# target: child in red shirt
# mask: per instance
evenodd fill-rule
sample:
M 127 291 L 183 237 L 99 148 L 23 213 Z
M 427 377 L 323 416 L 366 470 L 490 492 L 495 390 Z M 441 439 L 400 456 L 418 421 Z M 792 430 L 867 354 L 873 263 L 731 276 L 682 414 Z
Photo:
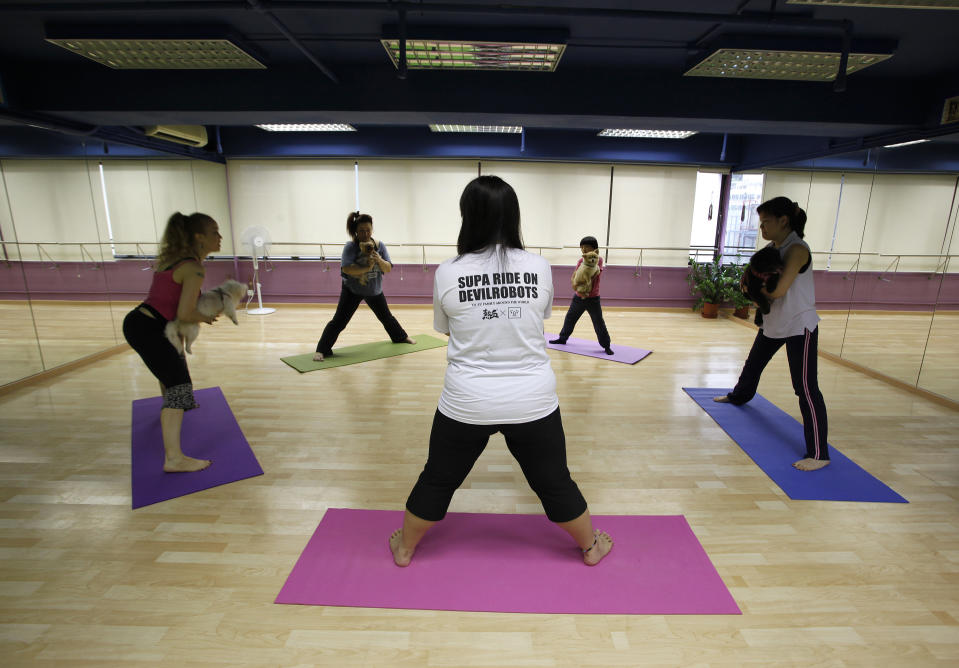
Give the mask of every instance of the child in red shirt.
M 605 269 L 602 258 L 598 258 L 598 265 L 600 272 L 593 277 L 592 288 L 588 294 L 574 293 L 569 309 L 565 318 L 563 327 L 557 339 L 550 340 L 550 344 L 565 344 L 572 333 L 579 319 L 584 311 L 588 311 L 599 343 L 604 349 L 607 355 L 613 355 L 610 336 L 603 318 L 599 293 L 599 289 L 601 274 Z M 587 236 L 580 241 L 581 250 L 584 257 L 587 253 L 597 251 L 598 243 L 595 237 Z M 577 269 L 583 262 L 581 257 L 576 265 Z

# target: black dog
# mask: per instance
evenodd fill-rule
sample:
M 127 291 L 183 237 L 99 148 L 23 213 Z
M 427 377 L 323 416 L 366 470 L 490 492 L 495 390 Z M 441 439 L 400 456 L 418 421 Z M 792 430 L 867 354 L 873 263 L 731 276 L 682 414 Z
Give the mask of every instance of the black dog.
M 751 257 L 744 274 L 744 285 L 746 294 L 757 304 L 757 310 L 754 322 L 761 327 L 763 320 L 762 315 L 770 312 L 770 301 L 762 294 L 761 290 L 764 286 L 767 292 L 771 292 L 775 290 L 784 267 L 784 264 L 777 249 L 771 245 L 758 251 Z

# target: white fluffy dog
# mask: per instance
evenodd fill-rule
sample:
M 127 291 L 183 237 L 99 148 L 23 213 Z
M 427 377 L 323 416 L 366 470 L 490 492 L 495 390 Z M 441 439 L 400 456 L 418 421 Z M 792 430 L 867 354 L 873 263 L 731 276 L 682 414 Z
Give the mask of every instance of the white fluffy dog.
M 202 293 L 198 299 L 197 308 L 201 313 L 207 316 L 226 314 L 237 325 L 236 307 L 246 294 L 247 287 L 239 282 L 231 279 L 226 281 L 216 288 Z M 191 346 L 198 336 L 199 332 L 199 323 L 185 323 L 178 320 L 167 322 L 165 329 L 165 336 L 182 356 L 184 352 L 184 343 L 186 352 L 192 354 Z

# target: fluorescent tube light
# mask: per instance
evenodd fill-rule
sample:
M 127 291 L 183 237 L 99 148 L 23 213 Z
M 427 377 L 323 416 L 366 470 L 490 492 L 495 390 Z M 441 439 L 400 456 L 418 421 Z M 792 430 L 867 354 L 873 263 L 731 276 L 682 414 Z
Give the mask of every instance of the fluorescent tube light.
M 255 126 L 267 131 L 282 132 L 338 132 L 357 131 L 353 126 L 346 124 L 259 124 Z
M 520 126 L 497 126 L 475 125 L 437 124 L 430 124 L 429 127 L 432 132 L 452 132 L 475 133 L 521 133 L 523 128 Z
M 647 138 L 672 139 L 684 139 L 697 133 L 697 131 L 685 130 L 655 130 L 633 129 L 604 129 L 597 135 L 601 137 L 624 137 Z
M 228 39 L 136 39 L 114 38 L 47 38 L 46 41 L 113 69 L 266 69 L 265 66 Z
M 931 141 L 927 139 L 920 139 L 916 140 L 898 143 L 888 145 L 884 145 L 884 148 L 893 148 L 911 145 L 923 143 Z
M 506 70 L 551 72 L 555 70 L 565 50 L 565 44 L 497 42 L 425 39 L 408 39 L 406 43 L 406 59 L 408 69 L 487 70 Z M 392 38 L 380 40 L 395 67 L 399 68 L 399 39 Z

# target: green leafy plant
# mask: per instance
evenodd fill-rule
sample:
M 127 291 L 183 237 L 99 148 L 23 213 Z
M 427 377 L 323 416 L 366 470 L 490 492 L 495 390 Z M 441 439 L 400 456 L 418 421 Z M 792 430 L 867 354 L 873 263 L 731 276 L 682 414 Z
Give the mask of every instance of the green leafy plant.
M 711 262 L 698 262 L 690 257 L 688 264 L 690 271 L 686 278 L 690 286 L 690 293 L 699 297 L 693 306 L 693 310 L 701 309 L 704 303 L 721 304 L 730 299 L 733 291 L 739 291 L 739 276 L 736 272 L 738 268 L 734 265 L 722 265 L 718 259 Z
M 730 265 L 732 276 L 734 280 L 734 284 L 729 294 L 729 298 L 736 309 L 752 306 L 752 300 L 746 295 L 745 295 L 740 287 L 743 275 L 749 270 L 749 264 L 735 265 Z

